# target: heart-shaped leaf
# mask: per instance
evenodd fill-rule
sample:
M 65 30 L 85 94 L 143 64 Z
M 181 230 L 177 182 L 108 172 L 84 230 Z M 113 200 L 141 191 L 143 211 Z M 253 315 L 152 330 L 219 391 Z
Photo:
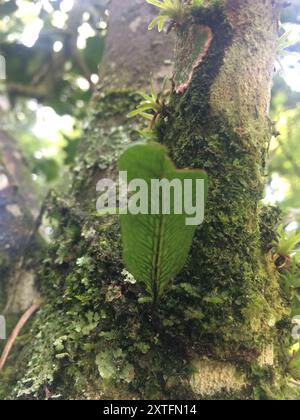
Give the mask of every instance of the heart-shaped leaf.
M 127 268 L 137 281 L 143 282 L 155 301 L 160 296 L 165 292 L 171 279 L 175 277 L 182 269 L 185 264 L 197 225 L 187 225 L 187 221 L 191 214 L 186 205 L 187 193 L 187 185 L 191 186 L 190 192 L 193 203 L 199 206 L 204 203 L 208 188 L 208 179 L 206 173 L 200 170 L 177 170 L 167 154 L 167 148 L 157 143 L 150 144 L 138 144 L 128 149 L 122 156 L 119 163 L 119 170 L 127 171 L 128 183 L 139 178 L 148 187 L 147 200 L 148 214 L 131 214 L 131 208 L 130 199 L 128 206 L 129 210 L 128 214 L 120 216 L 121 222 L 124 261 Z M 170 194 L 163 195 L 161 188 L 158 195 L 153 196 L 153 180 L 161 181 L 162 180 L 169 181 L 173 187 L 169 189 Z M 170 214 L 163 214 L 163 205 L 170 206 Z M 182 205 L 182 214 L 174 214 L 180 212 L 180 201 Z M 153 215 L 153 209 L 159 209 L 158 213 Z M 179 188 L 178 184 L 182 185 L 182 189 Z M 200 184 L 202 189 L 200 194 Z

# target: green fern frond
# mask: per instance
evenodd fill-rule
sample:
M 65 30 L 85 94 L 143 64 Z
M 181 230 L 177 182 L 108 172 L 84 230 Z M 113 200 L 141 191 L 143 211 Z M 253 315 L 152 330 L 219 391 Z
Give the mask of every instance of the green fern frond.
M 276 252 L 280 255 L 288 257 L 295 253 L 296 257 L 299 253 L 299 249 L 297 249 L 297 246 L 300 242 L 300 232 L 296 233 L 298 232 L 287 233 L 282 226 L 279 231 L 279 240 L 277 244 L 276 245 Z
M 285 292 L 288 292 L 291 288 L 294 289 L 300 289 L 300 271 L 296 260 L 293 258 L 291 262 L 291 266 L 286 270 L 282 273 L 283 284 Z
M 297 38 L 299 39 L 291 39 L 292 33 L 293 35 L 292 31 L 285 31 L 280 37 L 278 40 L 277 49 L 277 55 L 282 57 L 283 56 L 298 55 L 298 54 L 293 52 L 287 51 L 288 48 L 300 42 L 300 37 Z
M 192 7 L 195 8 L 202 7 L 203 5 L 204 0 L 192 0 Z
M 155 6 L 160 9 L 160 14 L 155 18 L 152 21 L 149 25 L 149 30 L 151 30 L 157 26 L 160 33 L 168 21 L 173 22 L 180 24 L 186 19 L 188 12 L 188 8 L 184 0 L 145 0 L 150 4 Z
M 141 96 L 142 100 L 138 105 L 135 110 L 131 111 L 127 116 L 129 118 L 140 116 L 145 119 L 151 121 L 150 128 L 153 129 L 157 121 L 162 115 L 168 104 L 168 98 L 170 94 L 170 90 L 167 90 L 166 86 L 168 79 L 165 79 L 163 83 L 161 92 L 157 93 L 153 81 L 151 81 L 151 90 L 150 94 L 145 94 L 147 93 L 140 91 L 136 93 Z

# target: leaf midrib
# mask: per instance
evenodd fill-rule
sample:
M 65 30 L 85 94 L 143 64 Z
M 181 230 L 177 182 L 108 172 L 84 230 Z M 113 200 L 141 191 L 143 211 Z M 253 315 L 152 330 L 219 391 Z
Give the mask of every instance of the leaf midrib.
M 156 235 L 157 240 L 155 241 L 154 250 L 154 255 L 153 262 L 154 266 L 152 268 L 152 283 L 153 289 L 154 301 L 156 301 L 159 296 L 160 292 L 159 287 L 159 280 L 161 263 L 163 244 L 164 246 L 164 231 L 165 221 L 166 217 L 162 213 L 157 216 L 159 220 Z M 162 180 L 164 176 L 165 163 L 163 160 L 162 164 L 159 179 Z M 159 199 L 159 205 L 161 205 L 160 212 L 162 209 L 162 203 Z

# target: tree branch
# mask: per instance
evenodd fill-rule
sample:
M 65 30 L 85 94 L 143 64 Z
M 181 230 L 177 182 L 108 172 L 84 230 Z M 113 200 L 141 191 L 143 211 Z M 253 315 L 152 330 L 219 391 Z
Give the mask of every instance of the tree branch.
M 38 302 L 40 303 L 33 304 L 24 314 L 20 319 L 17 324 L 15 328 L 10 336 L 4 349 L 0 360 L 0 372 L 1 372 L 4 366 L 13 346 L 16 340 L 22 329 L 29 319 L 40 307 L 42 303 L 43 302 Z

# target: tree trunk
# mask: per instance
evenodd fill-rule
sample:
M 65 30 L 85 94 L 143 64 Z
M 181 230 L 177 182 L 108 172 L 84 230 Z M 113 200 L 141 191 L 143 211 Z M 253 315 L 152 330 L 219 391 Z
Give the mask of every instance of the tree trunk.
M 156 11 L 143 1 L 122 0 L 121 4 L 113 0 L 108 46 L 101 76 L 101 84 L 92 104 L 92 116 L 75 170 L 73 189 L 68 197 L 55 199 L 49 215 L 58 221 L 56 238 L 41 274 L 43 293 L 47 302 L 37 316 L 28 339 L 11 358 L 19 372 L 7 373 L 7 384 L 18 381 L 10 395 L 16 397 L 43 398 L 58 394 L 65 398 L 131 398 L 170 398 L 227 399 L 280 398 L 284 396 L 286 380 L 283 344 L 289 339 L 286 324 L 288 312 L 281 297 L 278 273 L 270 255 L 270 244 L 274 238 L 278 215 L 277 209 L 264 209 L 259 203 L 263 196 L 267 154 L 272 128 L 268 118 L 271 85 L 276 49 L 279 9 L 272 0 L 228 0 L 195 10 L 187 23 L 176 28 L 177 36 L 175 79 L 168 119 L 160 122 L 157 129 L 159 140 L 168 146 L 171 156 L 178 167 L 200 168 L 206 170 L 211 181 L 205 222 L 197 233 L 187 265 L 154 313 L 151 305 L 140 303 L 145 292 L 141 284 L 131 284 L 122 264 L 118 218 L 112 217 L 95 217 L 95 186 L 100 177 L 115 176 L 117 159 L 127 145 L 139 138 L 135 125 L 125 117 L 138 101 L 134 91 L 147 86 L 150 71 L 156 81 L 163 78 L 170 59 L 165 55 L 172 50 L 164 36 L 153 32 L 147 34 L 146 25 Z M 199 50 L 199 40 L 205 31 L 207 42 Z
M 37 217 L 39 209 L 39 205 L 30 172 L 14 139 L 4 131 L 0 129 L 0 310 L 6 314 L 12 312 L 16 313 L 28 309 L 28 307 L 37 296 L 35 289 L 35 276 L 27 264 L 24 263 L 24 254 L 29 248 L 30 244 L 29 242 L 34 229 L 34 222 Z
M 279 361 L 283 357 L 280 342 L 283 333 L 278 324 L 288 313 L 282 299 L 278 273 L 270 254 L 270 250 L 278 221 L 278 211 L 273 208 L 263 208 L 260 203 L 264 192 L 268 149 L 272 133 L 272 125 L 268 116 L 272 80 L 277 44 L 279 9 L 273 1 L 249 0 L 230 0 L 223 6 L 193 12 L 193 23 L 179 29 L 177 54 L 180 60 L 176 75 L 181 72 L 180 63 L 188 63 L 196 58 L 190 54 L 190 44 L 197 41 L 197 35 L 192 35 L 193 30 L 212 32 L 212 39 L 207 54 L 196 69 L 188 86 L 184 86 L 184 94 L 174 95 L 172 121 L 159 129 L 161 141 L 169 146 L 175 164 L 179 167 L 204 168 L 207 172 L 211 181 L 205 221 L 195 240 L 189 263 L 180 278 L 194 285 L 201 297 L 199 302 L 203 316 L 200 333 L 194 356 L 198 372 L 194 375 L 192 383 L 197 394 L 214 396 L 226 391 L 240 394 L 248 389 L 265 394 L 263 384 L 256 384 L 257 372 L 253 373 L 253 365 L 258 366 L 262 377 L 272 372 L 275 386 Z M 209 360 L 198 358 L 199 349 Z

